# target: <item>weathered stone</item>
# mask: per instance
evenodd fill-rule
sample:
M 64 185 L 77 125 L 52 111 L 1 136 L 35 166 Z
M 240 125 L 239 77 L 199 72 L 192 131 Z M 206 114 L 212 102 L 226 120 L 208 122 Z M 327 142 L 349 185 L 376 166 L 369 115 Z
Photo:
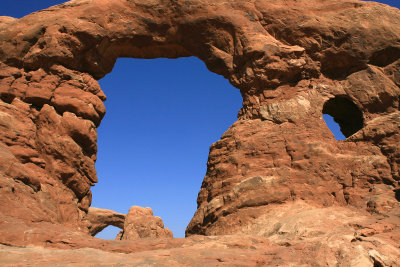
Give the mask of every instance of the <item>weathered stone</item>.
M 94 236 L 108 226 L 112 225 L 113 226 L 123 229 L 126 216 L 125 214 L 118 213 L 111 210 L 90 207 L 88 211 L 87 217 L 89 233 L 90 235 Z
M 0 189 L 2 201 L 0 208 L 0 242 L 9 245 L 39 244 L 65 248 L 91 247 L 124 252 L 122 243 L 127 242 L 130 252 L 149 250 L 149 246 L 186 248 L 173 253 L 177 260 L 184 255 L 196 259 L 208 257 L 203 249 L 196 252 L 195 237 L 182 241 L 143 241 L 143 246 L 127 241 L 118 244 L 92 239 L 88 236 L 87 215 L 91 200 L 90 188 L 97 180 L 94 164 L 96 159 L 96 129 L 105 113 L 103 102 L 106 98 L 96 80 L 109 73 L 118 57 L 148 58 L 198 56 L 210 70 L 225 77 L 242 92 L 243 108 L 239 111 L 238 120 L 210 149 L 206 175 L 198 197 L 198 208 L 186 231 L 187 235 L 240 235 L 231 237 L 204 238 L 199 241 L 204 247 L 246 246 L 246 251 L 236 251 L 254 265 L 293 265 L 395 266 L 399 261 L 400 215 L 400 136 L 399 131 L 400 87 L 400 13 L 398 9 L 375 3 L 347 0 L 206 1 L 202 0 L 154 1 L 130 0 L 75 0 L 17 19 L 0 16 Z M 322 119 L 322 113 L 333 115 L 347 139 L 337 142 Z M 224 254 L 221 249 L 211 253 L 212 259 L 244 266 L 239 256 Z M 160 263 L 163 254 L 162 250 L 142 256 Z M 259 250 L 258 242 L 270 247 L 253 253 L 249 247 Z M 260 236 L 249 241 L 242 234 Z M 154 220 L 155 228 L 160 227 L 160 221 Z M 225 257 L 215 258 L 219 252 Z
M 87 225 L 90 235 L 94 236 L 105 228 L 111 225 L 120 228 L 121 232 L 117 235 L 116 240 L 133 240 L 145 238 L 172 238 L 173 236 L 171 231 L 167 228 L 164 229 L 164 225 L 161 218 L 154 216 L 151 208 L 144 208 L 136 206 L 132 206 L 127 215 L 119 213 L 110 210 L 90 207 L 86 218 L 87 220 Z
M 121 235 L 121 240 L 133 240 L 143 238 L 172 238 L 173 236 L 171 231 L 167 228 L 164 229 L 164 225 L 162 219 L 159 217 L 153 216 L 153 212 L 151 208 L 145 208 L 134 206 L 130 208 L 125 221 L 124 229 Z

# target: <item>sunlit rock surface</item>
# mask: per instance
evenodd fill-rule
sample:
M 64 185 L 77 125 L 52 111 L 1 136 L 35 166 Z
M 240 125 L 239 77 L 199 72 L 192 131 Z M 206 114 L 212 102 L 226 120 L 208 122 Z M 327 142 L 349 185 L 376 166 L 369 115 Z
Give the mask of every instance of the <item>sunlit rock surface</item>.
M 243 265 L 324 266 L 397 266 L 400 261 L 400 184 L 400 118 L 400 10 L 380 4 L 350 0 L 205 1 L 201 0 L 74 0 L 18 19 L 0 16 L 0 243 L 13 246 L 35 245 L 65 249 L 80 248 L 76 251 L 58 250 L 60 258 L 42 256 L 49 252 L 43 248 L 2 247 L 1 258 L 11 265 L 18 262 L 20 253 L 37 260 L 69 263 L 88 248 L 97 249 L 81 261 L 96 264 L 100 253 L 130 252 L 136 254 L 123 258 L 130 263 L 163 264 Z M 198 208 L 186 231 L 187 235 L 217 235 L 217 237 L 191 237 L 187 239 L 156 239 L 136 241 L 106 241 L 90 237 L 88 226 L 88 210 L 91 203 L 91 186 L 98 181 L 96 175 L 97 129 L 105 113 L 103 102 L 106 98 L 96 81 L 111 71 L 117 57 L 154 58 L 161 57 L 174 58 L 194 55 L 205 62 L 210 70 L 223 76 L 241 91 L 244 102 L 237 121 L 210 149 L 207 170 L 198 198 Z M 340 125 L 346 140 L 336 141 L 322 119 L 322 113 L 330 114 Z M 121 254 L 107 254 L 109 262 L 121 262 Z
M 161 218 L 153 215 L 153 211 L 150 207 L 145 208 L 137 206 L 132 206 L 127 215 L 119 213 L 110 210 L 90 207 L 86 216 L 87 222 L 87 226 L 90 235 L 94 236 L 110 225 L 120 228 L 121 232 L 116 237 L 117 240 L 134 240 L 144 238 L 172 238 L 173 234 L 168 228 L 164 228 L 164 224 Z
M 119 236 L 121 240 L 134 240 L 144 238 L 172 238 L 173 236 L 172 232 L 168 228 L 164 228 L 164 224 L 161 218 L 153 215 L 152 209 L 148 207 L 144 208 L 136 206 L 132 206 L 126 216 L 123 230 Z
M 120 228 L 122 231 L 124 228 L 124 224 L 126 219 L 126 215 L 112 211 L 112 210 L 90 207 L 86 216 L 87 222 L 87 226 L 89 230 L 89 234 L 93 236 L 99 233 L 108 226 L 112 226 Z

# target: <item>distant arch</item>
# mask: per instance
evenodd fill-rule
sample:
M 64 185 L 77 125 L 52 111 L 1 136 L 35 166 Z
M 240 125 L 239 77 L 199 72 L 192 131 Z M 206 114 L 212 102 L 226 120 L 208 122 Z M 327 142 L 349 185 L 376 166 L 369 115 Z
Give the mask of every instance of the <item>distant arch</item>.
M 112 225 L 109 225 L 96 234 L 94 237 L 102 239 L 116 240 L 120 240 L 120 235 L 122 231 L 120 228 Z

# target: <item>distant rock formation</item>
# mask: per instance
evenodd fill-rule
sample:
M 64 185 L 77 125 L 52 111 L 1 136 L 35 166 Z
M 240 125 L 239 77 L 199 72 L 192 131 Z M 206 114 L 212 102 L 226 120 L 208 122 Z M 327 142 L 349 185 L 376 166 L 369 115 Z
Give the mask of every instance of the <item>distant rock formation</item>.
M 94 236 L 110 225 L 117 227 L 124 230 L 124 226 L 126 215 L 112 211 L 112 210 L 90 207 L 88 211 L 87 217 L 88 229 L 90 235 Z
M 210 71 L 222 75 L 241 91 L 244 104 L 238 115 L 238 119 L 210 149 L 206 174 L 198 196 L 198 208 L 186 231 L 186 235 L 243 235 L 257 237 L 253 240 L 240 239 L 236 236 L 202 240 L 208 244 L 245 247 L 254 264 L 291 265 L 395 266 L 400 260 L 400 145 L 400 11 L 379 3 L 345 0 L 206 1 L 202 0 L 74 0 L 18 19 L 0 17 L 0 232 L 0 243 L 17 246 L 33 244 L 65 248 L 90 247 L 113 251 L 142 251 L 157 248 L 184 248 L 194 253 L 196 236 L 183 241 L 159 241 L 158 245 L 149 241 L 137 241 L 125 245 L 91 239 L 88 233 L 100 228 L 88 228 L 88 211 L 92 196 L 90 189 L 97 181 L 95 166 L 97 147 L 97 129 L 105 113 L 103 102 L 106 98 L 96 81 L 111 71 L 117 57 L 151 58 L 196 56 L 205 62 Z M 329 113 L 339 124 L 346 140 L 337 142 L 321 117 Z M 264 239 L 272 250 L 258 258 L 249 248 Z M 130 224 L 139 236 L 140 221 Z M 151 236 L 161 224 L 154 220 Z M 152 255 L 153 259 L 161 260 L 163 251 Z M 229 261 L 229 256 L 218 260 Z
M 172 238 L 173 236 L 172 232 L 168 228 L 164 228 L 164 223 L 160 217 L 153 216 L 153 212 L 150 207 L 144 208 L 136 206 L 132 206 L 126 216 L 123 231 L 120 233 L 119 238 L 121 240 L 134 240 L 144 238 Z
M 120 228 L 122 230 L 116 237 L 117 240 L 134 240 L 144 238 L 172 238 L 173 236 L 172 232 L 167 228 L 164 228 L 163 220 L 159 217 L 153 216 L 153 212 L 151 208 L 144 208 L 136 206 L 132 206 L 127 215 L 115 212 L 111 210 L 90 207 L 86 218 L 87 220 L 87 225 L 90 235 L 94 236 L 110 225 Z

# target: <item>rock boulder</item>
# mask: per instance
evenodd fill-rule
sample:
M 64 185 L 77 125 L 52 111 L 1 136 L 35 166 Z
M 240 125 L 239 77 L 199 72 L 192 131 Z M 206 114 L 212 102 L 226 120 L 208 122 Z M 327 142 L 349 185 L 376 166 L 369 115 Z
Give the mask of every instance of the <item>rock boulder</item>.
M 153 212 L 150 207 L 144 208 L 136 206 L 132 206 L 126 216 L 123 230 L 119 236 L 121 240 L 132 240 L 144 238 L 172 238 L 173 236 L 172 232 L 168 228 L 164 228 L 163 220 L 159 217 L 153 216 Z

